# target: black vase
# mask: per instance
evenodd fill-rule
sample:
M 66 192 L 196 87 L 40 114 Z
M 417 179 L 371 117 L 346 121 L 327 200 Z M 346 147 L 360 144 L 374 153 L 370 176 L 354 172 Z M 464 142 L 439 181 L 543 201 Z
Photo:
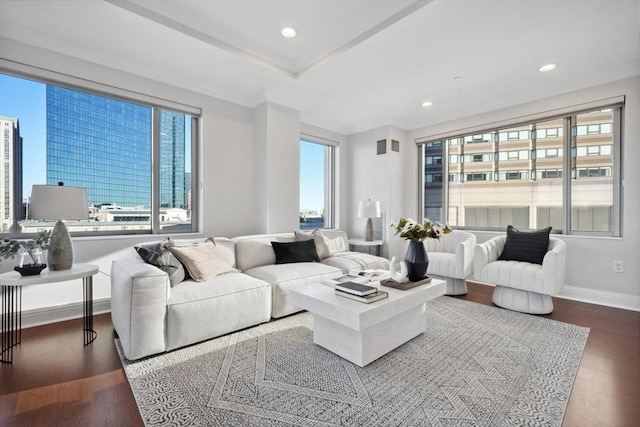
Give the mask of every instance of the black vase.
M 410 240 L 408 248 L 405 257 L 405 262 L 407 267 L 408 277 L 411 282 L 416 282 L 425 278 L 429 262 L 426 250 L 423 241 L 414 241 Z

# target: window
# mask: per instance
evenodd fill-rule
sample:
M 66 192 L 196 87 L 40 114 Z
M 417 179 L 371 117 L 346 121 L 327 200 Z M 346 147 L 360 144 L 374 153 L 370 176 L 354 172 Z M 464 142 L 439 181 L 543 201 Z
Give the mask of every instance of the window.
M 1 125 L 11 136 L 9 143 L 11 150 L 3 149 L 5 162 L 2 187 L 11 188 L 3 194 L 15 202 L 15 208 L 3 210 L 11 215 L 3 220 L 3 232 L 18 236 L 53 227 L 53 221 L 44 222 L 29 219 L 29 195 L 34 184 L 54 185 L 61 181 L 65 185 L 85 188 L 87 193 L 89 220 L 66 222 L 72 234 L 178 233 L 195 231 L 197 227 L 191 212 L 197 212 L 192 155 L 195 151 L 198 115 L 140 101 L 137 94 L 126 100 L 121 93 L 112 96 L 95 93 L 88 89 L 76 89 L 0 74 L 0 90 L 3 94 L 0 104 Z
M 437 219 L 459 228 L 471 227 L 487 229 L 503 229 L 510 224 L 526 229 L 539 229 L 550 225 L 557 231 L 566 234 L 584 234 L 620 236 L 620 181 L 619 154 L 621 150 L 621 118 L 623 107 L 622 102 L 603 109 L 592 109 L 517 125 L 508 128 L 492 129 L 465 134 L 458 134 L 444 139 L 442 157 L 449 162 L 441 168 L 449 177 L 441 183 L 433 179 L 433 170 L 420 178 L 429 184 L 425 186 L 423 215 L 441 205 L 441 216 Z M 472 145 L 481 141 L 482 152 Z M 497 135 L 493 142 L 484 135 Z M 494 151 L 488 152 L 487 145 Z
M 333 228 L 334 208 L 334 158 L 335 146 L 302 139 L 300 143 L 300 209 L 299 222 L 301 230 L 312 230 L 316 228 Z

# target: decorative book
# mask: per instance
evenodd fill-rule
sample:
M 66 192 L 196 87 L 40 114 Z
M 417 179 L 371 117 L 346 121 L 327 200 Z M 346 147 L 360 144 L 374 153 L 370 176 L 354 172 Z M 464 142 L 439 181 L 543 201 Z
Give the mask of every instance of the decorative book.
M 362 296 L 356 295 L 336 289 L 335 291 L 335 295 L 355 300 L 361 302 L 366 303 L 370 303 L 384 299 L 388 297 L 388 292 L 384 291 L 377 290 L 373 293 Z
M 345 283 L 340 283 L 335 285 L 335 289 L 347 293 L 360 296 L 363 296 L 377 292 L 377 288 L 370 286 L 354 282 L 347 282 Z
M 416 287 L 420 285 L 426 284 L 431 282 L 432 278 L 427 276 L 423 279 L 415 282 L 408 281 L 410 282 L 400 283 L 392 279 L 388 279 L 382 280 L 380 282 L 382 286 L 392 287 L 393 288 L 403 290 L 407 290 Z

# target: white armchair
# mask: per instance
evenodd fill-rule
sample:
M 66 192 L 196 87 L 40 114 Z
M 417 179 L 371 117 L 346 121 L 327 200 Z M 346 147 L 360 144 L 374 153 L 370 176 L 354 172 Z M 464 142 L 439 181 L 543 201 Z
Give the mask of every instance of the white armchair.
M 445 280 L 447 284 L 446 295 L 461 295 L 467 293 L 466 278 L 472 275 L 473 269 L 474 248 L 476 243 L 476 237 L 472 233 L 456 230 L 448 234 L 444 234 L 440 239 L 425 239 L 425 246 L 427 250 L 429 261 L 427 272 L 428 275 L 435 278 Z
M 476 246 L 474 257 L 474 281 L 496 285 L 492 299 L 495 305 L 508 309 L 533 314 L 547 314 L 553 312 L 553 302 L 551 296 L 558 294 L 564 285 L 566 244 L 558 238 L 550 237 L 547 251 L 541 264 L 518 261 L 510 261 L 498 260 L 505 246 L 506 236 L 498 236 Z

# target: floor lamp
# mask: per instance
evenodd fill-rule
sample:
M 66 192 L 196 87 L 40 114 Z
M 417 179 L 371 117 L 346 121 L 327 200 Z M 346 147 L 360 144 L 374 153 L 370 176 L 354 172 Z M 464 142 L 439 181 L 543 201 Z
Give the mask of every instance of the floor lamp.
M 381 216 L 380 207 L 379 201 L 373 201 L 372 202 L 370 198 L 368 201 L 360 201 L 358 211 L 358 217 L 363 218 L 367 218 L 367 222 L 365 236 L 365 241 L 373 241 L 373 229 L 372 218 L 376 218 Z
M 73 248 L 70 235 L 63 220 L 88 220 L 88 210 L 86 189 L 78 187 L 67 187 L 60 183 L 56 185 L 36 185 L 32 186 L 31 201 L 29 211 L 29 219 L 57 220 L 52 232 L 47 253 L 47 266 L 50 271 L 71 269 L 73 265 Z

